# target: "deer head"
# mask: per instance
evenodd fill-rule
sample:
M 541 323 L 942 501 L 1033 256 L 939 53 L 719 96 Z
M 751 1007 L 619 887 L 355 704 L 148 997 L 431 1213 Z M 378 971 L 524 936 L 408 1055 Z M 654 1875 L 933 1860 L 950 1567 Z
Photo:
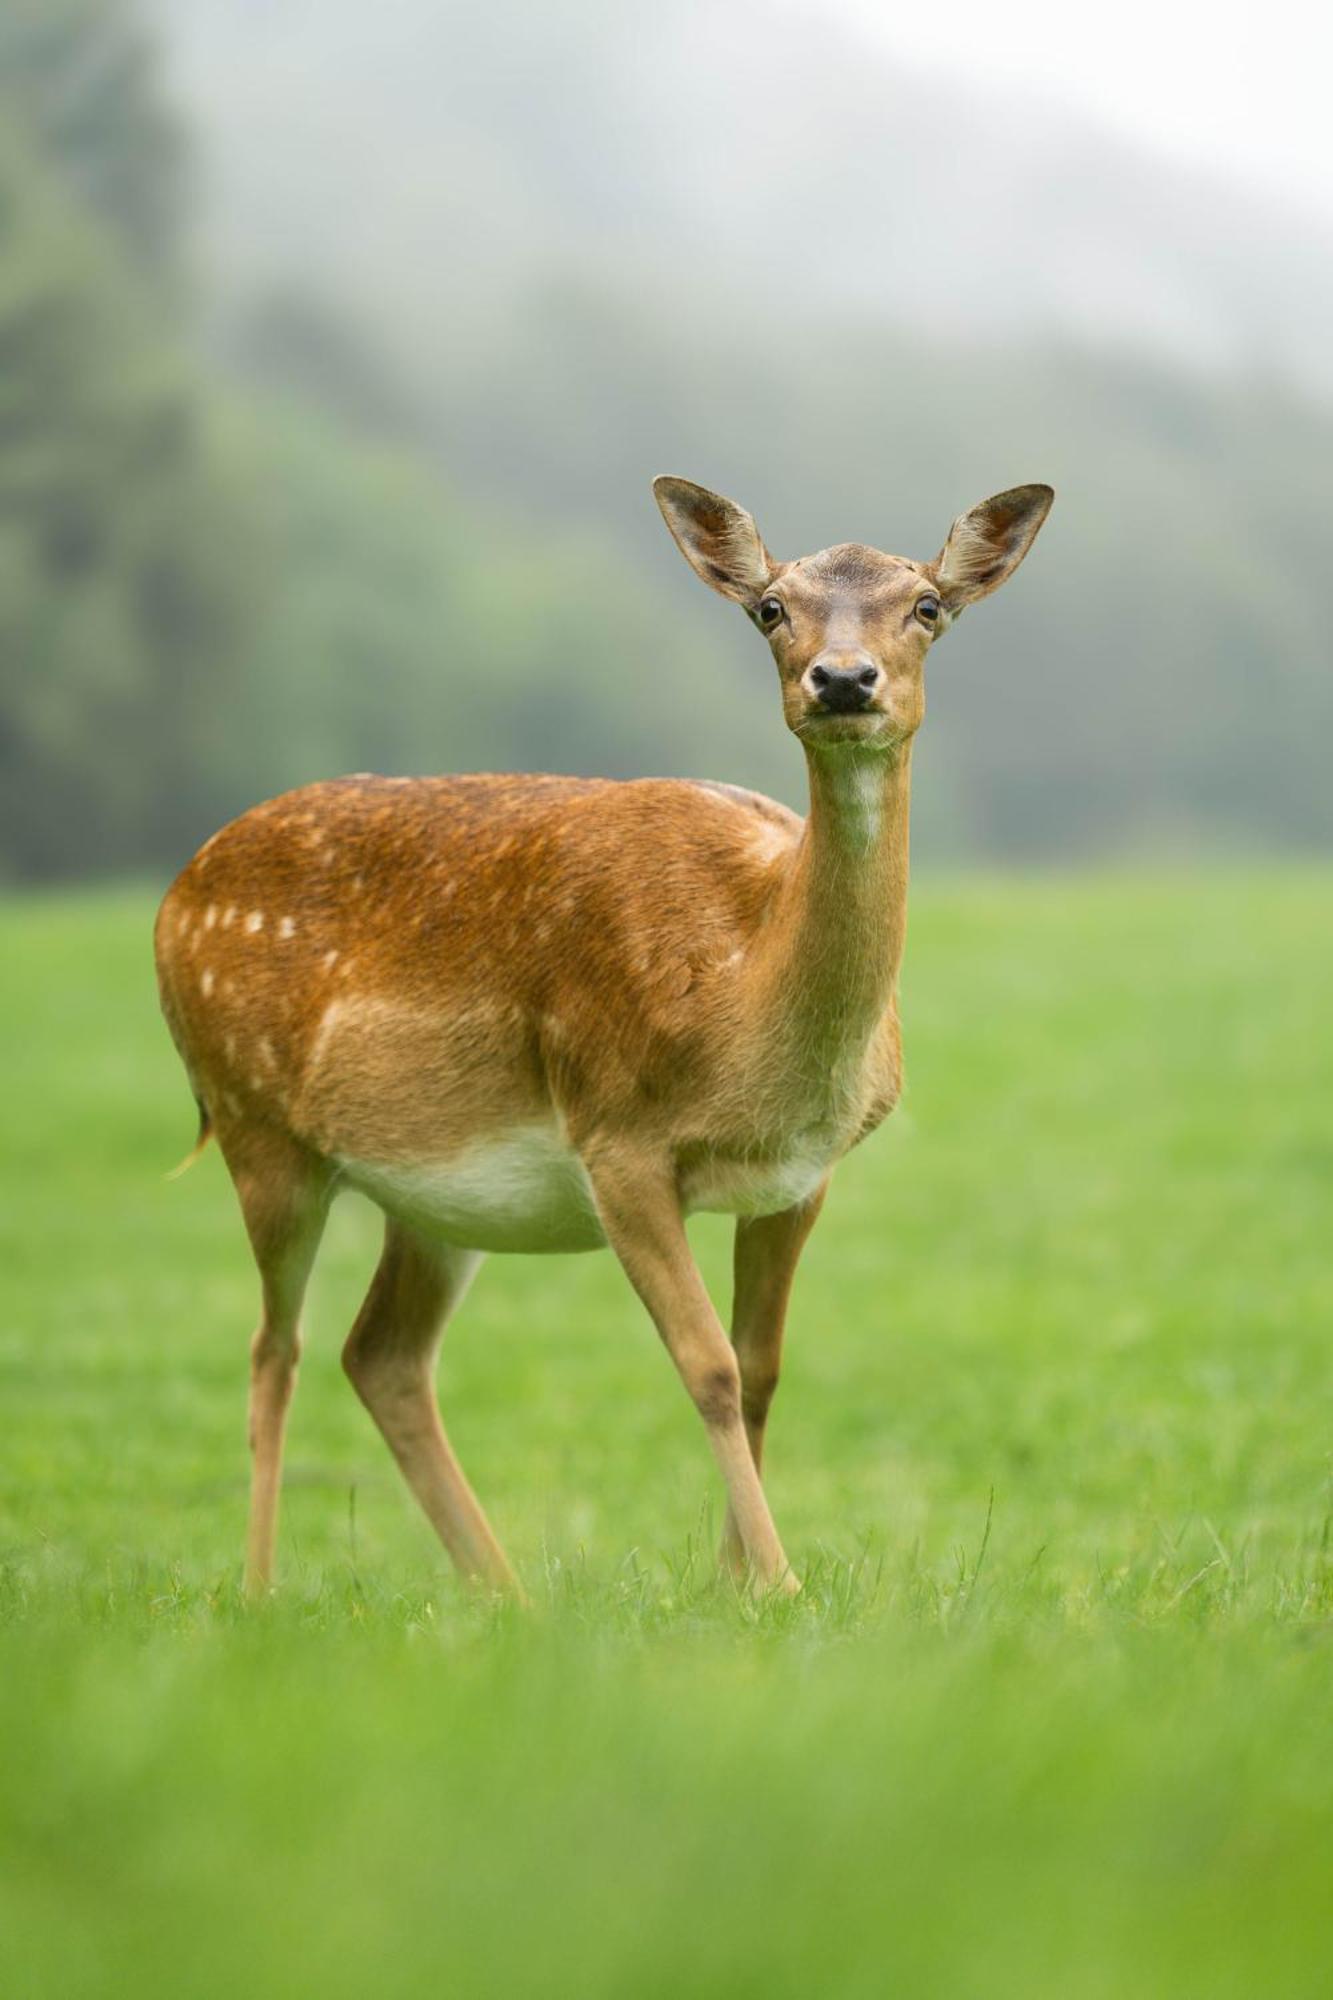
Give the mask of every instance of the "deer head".
M 1053 502 L 1053 490 L 1045 484 L 1024 485 L 993 496 L 956 520 L 938 556 L 928 563 L 891 555 L 861 544 L 844 543 L 787 563 L 772 558 L 751 516 L 737 504 L 686 479 L 663 475 L 654 480 L 654 493 L 669 529 L 693 570 L 713 589 L 739 603 L 768 640 L 779 673 L 786 723 L 808 748 L 847 743 L 888 750 L 911 739 L 924 715 L 924 660 L 931 646 L 968 604 L 997 590 L 1023 561 Z

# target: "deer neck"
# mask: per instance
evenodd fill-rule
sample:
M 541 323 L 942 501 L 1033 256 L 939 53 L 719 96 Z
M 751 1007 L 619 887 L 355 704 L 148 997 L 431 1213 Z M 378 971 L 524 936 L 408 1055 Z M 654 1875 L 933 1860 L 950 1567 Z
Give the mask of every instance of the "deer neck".
M 807 748 L 811 805 L 805 830 L 776 896 L 763 970 L 764 1012 L 772 1025 L 787 1078 L 815 1087 L 857 1061 L 894 1001 L 905 936 L 909 851 L 910 743 L 886 752 L 849 747 Z

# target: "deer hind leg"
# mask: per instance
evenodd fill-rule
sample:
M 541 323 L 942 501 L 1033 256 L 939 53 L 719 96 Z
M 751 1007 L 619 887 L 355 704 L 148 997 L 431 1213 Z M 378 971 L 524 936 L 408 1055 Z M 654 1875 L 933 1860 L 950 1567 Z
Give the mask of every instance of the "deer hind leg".
M 787 1307 L 799 1257 L 822 1207 L 827 1181 L 806 1202 L 776 1214 L 738 1220 L 735 1234 L 732 1339 L 740 1371 L 742 1418 L 756 1474 L 761 1474 L 766 1423 L 778 1380 Z M 744 1547 L 734 1512 L 729 1505 L 720 1554 L 721 1563 L 735 1575 L 743 1575 L 746 1564 Z
M 748 1573 L 761 1588 L 794 1591 L 800 1587 L 787 1562 L 761 1486 L 742 1416 L 741 1372 L 689 1248 L 674 1178 L 658 1164 L 620 1156 L 593 1161 L 585 1157 L 608 1239 L 649 1312 L 703 1421 L 727 1489 L 728 1503 Z
M 269 1131 L 234 1131 L 220 1135 L 261 1279 L 262 1319 L 252 1341 L 248 1427 L 252 1472 L 245 1572 L 246 1591 L 252 1597 L 265 1594 L 272 1580 L 285 1430 L 300 1355 L 300 1315 L 306 1287 L 328 1213 L 333 1178 L 326 1166 L 291 1141 Z
M 516 1579 L 453 1452 L 442 1427 L 433 1384 L 434 1364 L 445 1322 L 459 1303 L 480 1260 L 480 1253 L 426 1239 L 390 1217 L 386 1223 L 384 1250 L 368 1295 L 343 1351 L 344 1368 L 389 1446 L 407 1482 L 464 1578 L 521 1595 Z

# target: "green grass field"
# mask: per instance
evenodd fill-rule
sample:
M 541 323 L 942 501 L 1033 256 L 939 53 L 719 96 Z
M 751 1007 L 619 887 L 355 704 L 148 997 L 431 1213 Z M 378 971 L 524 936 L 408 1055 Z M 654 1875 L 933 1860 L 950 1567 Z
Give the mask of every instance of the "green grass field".
M 702 1430 L 611 1258 L 492 1260 L 447 1340 L 439 1380 L 449 1430 L 535 1600 L 527 1616 L 469 1602 L 454 1583 L 340 1371 L 337 1353 L 377 1254 L 374 1215 L 349 1203 L 336 1213 L 313 1289 L 290 1445 L 277 1600 L 248 1613 L 237 1595 L 247 1479 L 243 1415 L 254 1278 L 220 1159 L 162 1182 L 193 1137 L 193 1106 L 154 1006 L 147 897 L 10 903 L 0 914 L 6 1059 L 0 1379 L 0 1995 L 209 1995 L 1060 1996 L 1323 1996 L 1333 1989 L 1333 1228 L 1333 875 L 1288 871 L 918 886 L 904 1000 L 910 1090 L 901 1114 L 844 1167 L 802 1268 L 771 1444 L 770 1494 L 807 1592 L 794 1604 L 752 1606 L 713 1578 L 719 1499 Z M 694 1228 L 710 1281 L 725 1295 L 728 1235 L 712 1218 Z

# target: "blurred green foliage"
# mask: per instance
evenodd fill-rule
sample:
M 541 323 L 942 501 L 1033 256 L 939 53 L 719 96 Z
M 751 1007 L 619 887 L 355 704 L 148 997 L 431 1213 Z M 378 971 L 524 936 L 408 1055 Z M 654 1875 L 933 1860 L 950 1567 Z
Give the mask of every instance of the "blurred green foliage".
M 0 146 L 0 854 L 11 873 L 35 875 L 102 863 L 139 864 L 179 835 L 178 780 L 199 775 L 196 742 L 212 689 L 234 656 L 243 601 L 241 577 L 231 568 L 229 507 L 199 445 L 195 399 L 149 298 L 113 246 L 12 126 Z
M 121 12 L 112 0 L 84 0 L 49 22 L 40 12 L 0 0 L 11 123 L 0 158 L 0 869 L 19 879 L 162 865 L 257 795 L 346 768 L 545 761 L 577 768 L 587 751 L 587 696 L 596 710 L 596 761 L 627 773 L 651 764 L 659 735 L 669 742 L 682 695 L 703 698 L 709 654 L 674 672 L 675 639 L 664 616 L 647 621 L 610 538 L 585 522 L 521 536 L 498 508 L 463 511 L 434 472 L 399 446 L 359 436 L 300 401 L 210 381 L 188 357 L 179 320 L 159 279 L 172 257 L 160 233 L 162 176 L 178 158 L 152 92 L 149 46 L 132 36 L 105 46 Z M 57 118 L 61 65 L 79 74 L 85 117 Z M 538 685 L 533 666 L 563 656 L 586 694 L 582 713 L 567 676 Z M 638 684 L 626 701 L 623 674 L 631 632 Z M 600 672 L 612 679 L 611 699 L 599 703 L 588 682 Z M 141 252 L 151 239 L 159 256 L 150 271 Z
M 185 188 L 183 135 L 159 88 L 154 51 L 135 8 L 118 0 L 5 0 L 0 12 L 0 103 L 6 125 L 22 129 L 37 154 L 75 202 L 95 216 L 139 272 L 168 285 L 176 273 Z
M 737 493 L 785 556 L 846 536 L 928 556 L 961 506 L 1020 478 L 1052 479 L 1060 498 L 1031 563 L 1008 593 L 970 614 L 932 662 L 915 835 L 926 858 L 1322 844 L 1333 834 L 1324 759 L 1333 713 L 1319 590 L 1333 420 L 1273 380 L 1215 376 L 1060 341 L 928 341 L 866 293 L 847 311 L 791 284 L 779 312 L 746 297 L 704 247 L 704 165 L 661 137 L 688 77 L 662 23 L 659 75 L 597 6 L 554 8 L 530 61 L 509 63 L 512 7 L 491 22 L 413 5 L 397 38 L 354 2 L 241 17 L 209 0 L 158 12 L 155 42 L 125 0 L 0 0 L 0 878 L 169 870 L 221 821 L 263 795 L 346 769 L 550 768 L 722 776 L 801 801 L 801 759 L 783 733 L 764 647 L 679 567 L 647 492 L 654 471 L 680 470 Z M 223 190 L 245 171 L 253 200 L 231 248 L 192 228 L 204 183 Z M 206 93 L 166 87 L 162 61 L 204 33 Z M 786 165 L 781 186 L 807 241 L 820 204 Z M 280 279 L 254 259 L 266 210 L 287 250 Z M 563 64 L 569 89 L 553 99 L 542 80 L 547 60 Z M 780 170 L 769 139 L 745 186 Z
M 112 33 L 119 17 L 93 0 L 48 11 L 6 3 L 0 22 L 5 122 L 0 164 L 0 858 L 10 874 L 34 876 L 91 867 L 142 864 L 182 838 L 182 794 L 205 776 L 208 710 L 240 644 L 245 588 L 232 554 L 238 516 L 201 443 L 199 398 L 173 339 L 162 279 L 168 259 L 161 174 L 175 153 L 143 77 L 144 44 Z

